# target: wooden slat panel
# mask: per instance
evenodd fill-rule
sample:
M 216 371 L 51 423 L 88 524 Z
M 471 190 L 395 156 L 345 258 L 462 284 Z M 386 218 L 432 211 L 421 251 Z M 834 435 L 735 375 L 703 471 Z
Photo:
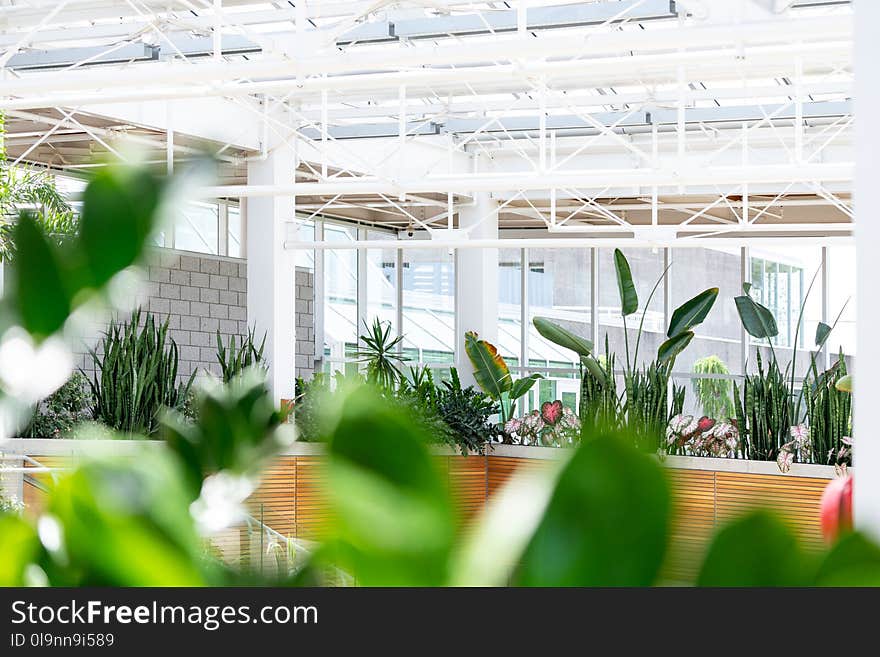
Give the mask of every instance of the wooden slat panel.
M 326 523 L 328 516 L 328 509 L 324 495 L 325 477 L 323 470 L 322 458 L 318 456 L 298 456 L 296 460 L 296 530 L 295 535 L 299 537 L 314 538 L 319 536 L 322 526 Z
M 463 520 L 468 524 L 484 506 L 487 498 L 487 468 L 486 457 L 477 455 L 447 457 L 448 479 L 451 495 L 454 503 Z
M 516 472 L 529 469 L 547 467 L 548 462 L 540 459 L 531 459 L 515 457 L 488 456 L 488 496 L 490 497 L 508 481 Z
M 713 531 L 715 522 L 714 501 L 715 487 L 714 472 L 677 469 L 667 470 L 674 504 L 667 555 L 662 572 L 663 579 L 678 582 L 690 582 L 694 579 Z
M 264 471 L 258 488 L 246 502 L 247 511 L 255 518 L 262 521 L 265 525 L 286 536 L 294 536 L 296 526 L 296 457 L 286 456 L 278 459 Z
M 716 512 L 719 525 L 755 508 L 767 508 L 786 520 L 809 549 L 821 549 L 823 545 L 820 522 L 820 498 L 828 483 L 828 479 L 773 475 L 766 475 L 720 472 L 716 474 L 717 493 L 716 498 Z

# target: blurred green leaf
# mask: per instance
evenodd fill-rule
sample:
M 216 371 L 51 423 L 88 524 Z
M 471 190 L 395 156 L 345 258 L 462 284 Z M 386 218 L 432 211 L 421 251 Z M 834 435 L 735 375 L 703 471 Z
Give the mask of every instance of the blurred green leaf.
M 628 262 L 625 256 L 620 249 L 615 249 L 614 254 L 614 262 L 621 304 L 621 314 L 625 317 L 636 312 L 638 308 L 638 295 L 634 284 L 630 267 Z
M 687 332 L 677 335 L 663 342 L 658 349 L 658 362 L 664 363 L 678 356 L 690 343 L 694 337 L 693 331 L 687 331 Z
M 254 474 L 265 461 L 294 440 L 293 427 L 284 423 L 284 415 L 276 410 L 265 386 L 265 372 L 257 366 L 244 372 L 225 385 L 215 382 L 205 383 L 197 392 L 196 404 L 199 421 L 193 424 L 178 413 L 169 412 L 162 418 L 163 435 L 168 445 L 181 459 L 184 465 L 191 499 L 198 496 L 204 478 L 223 469 L 236 474 Z
M 118 272 L 137 262 L 158 220 L 158 212 L 163 184 L 161 180 L 145 168 L 122 167 L 106 167 L 99 170 L 84 191 L 79 241 L 91 276 L 91 286 L 97 287 L 103 286 Z
M 522 565 L 514 580 L 517 584 L 529 586 L 645 586 L 654 583 L 664 557 L 671 502 L 666 479 L 659 464 L 633 448 L 631 438 L 625 434 L 605 434 L 583 443 L 574 454 L 560 475 L 546 512 L 522 559 Z
M 34 562 L 40 550 L 39 540 L 34 529 L 27 521 L 15 514 L 0 514 L 0 587 L 25 586 L 25 574 L 27 566 Z
M 820 586 L 835 586 L 840 587 L 865 586 L 880 587 L 880 547 L 863 534 L 856 532 L 850 532 L 842 537 L 832 548 L 819 567 L 815 583 Z
M 66 289 L 65 275 L 59 263 L 58 254 L 32 218 L 27 213 L 23 213 L 15 227 L 14 238 L 18 254 L 13 264 L 15 275 L 15 286 L 14 290 L 23 327 L 36 338 L 44 338 L 61 329 L 71 310 L 70 298 Z
M 182 474 L 174 460 L 156 454 L 125 461 L 111 460 L 86 463 L 59 481 L 52 493 L 47 506 L 50 522 L 58 522 L 60 546 L 47 546 L 58 568 L 77 578 L 70 585 L 111 586 L 198 586 L 206 583 L 200 568 L 201 543 L 189 512 Z
M 428 449 L 429 437 L 423 434 L 418 423 L 366 386 L 344 392 L 336 399 L 327 421 L 328 457 L 326 490 L 332 515 L 325 554 L 356 576 L 359 583 L 368 586 L 408 585 L 421 586 L 443 585 L 447 580 L 448 560 L 455 533 L 455 520 L 449 493 Z
M 592 342 L 573 333 L 552 321 L 542 317 L 534 317 L 533 324 L 541 336 L 555 344 L 571 350 L 583 357 L 589 357 L 593 349 L 593 344 Z
M 712 308 L 720 290 L 716 287 L 705 290 L 674 310 L 668 329 L 667 337 L 671 338 L 691 329 L 703 322 Z
M 730 587 L 735 586 L 803 586 L 811 583 L 814 566 L 813 560 L 804 551 L 787 525 L 767 511 L 755 511 L 723 527 L 715 536 L 709 548 L 697 579 L 697 585 Z

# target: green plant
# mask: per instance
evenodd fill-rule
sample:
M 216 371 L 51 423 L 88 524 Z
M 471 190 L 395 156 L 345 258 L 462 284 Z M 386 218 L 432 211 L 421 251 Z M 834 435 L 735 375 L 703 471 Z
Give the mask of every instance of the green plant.
M 499 412 L 499 406 L 490 397 L 470 386 L 463 389 L 456 368 L 451 368 L 451 380 L 442 382 L 442 386 L 438 388 L 436 406 L 439 415 L 452 431 L 452 438 L 463 454 L 474 451 L 482 454 L 486 444 L 500 440 L 504 435 L 503 430 L 489 418 Z
M 62 386 L 35 407 L 29 424 L 22 433 L 22 437 L 35 438 L 70 438 L 75 427 L 90 416 L 90 396 L 87 391 L 87 379 L 81 372 L 74 372 Z
M 330 385 L 328 377 L 322 372 L 316 372 L 310 380 L 306 381 L 299 377 L 295 383 L 295 396 L 293 410 L 295 424 L 297 431 L 297 439 L 304 442 L 315 442 L 320 440 L 319 426 L 320 408 L 326 398 L 330 393 Z
M 0 262 L 13 260 L 15 254 L 14 223 L 21 213 L 25 213 L 40 226 L 43 233 L 52 241 L 59 244 L 76 235 L 78 228 L 78 218 L 69 203 L 58 190 L 51 175 L 45 171 L 35 169 L 25 166 L 12 166 L 8 164 L 4 140 L 0 136 Z M 4 119 L 0 113 L 0 133 L 3 132 Z
M 765 374 L 760 352 L 757 352 L 757 373 L 745 377 L 741 392 L 738 385 L 734 382 L 734 405 L 741 434 L 747 438 L 749 458 L 771 460 L 776 459 L 788 440 L 791 429 L 802 422 L 804 396 L 808 389 L 806 381 L 811 372 L 815 375 L 816 371 L 815 360 L 845 310 L 848 301 L 844 304 L 832 325 L 822 322 L 818 323 L 814 342 L 816 347 L 810 359 L 804 385 L 796 393 L 795 384 L 796 360 L 800 333 L 807 301 L 820 270 L 816 270 L 801 303 L 794 339 L 791 358 L 784 371 L 780 369 L 774 345 L 774 339 L 778 334 L 778 327 L 771 311 L 753 298 L 751 294 L 752 287 L 750 283 L 743 283 L 743 294 L 734 299 L 743 327 L 749 335 L 760 340 L 766 340 L 771 358 Z
M 804 382 L 806 412 L 809 424 L 811 460 L 815 463 L 838 464 L 838 455 L 848 452 L 844 439 L 852 439 L 852 395 L 848 392 L 838 389 L 838 384 L 848 375 L 844 356 L 841 349 L 837 362 L 824 372 L 818 373 L 814 362 L 810 377 Z M 848 464 L 850 460 L 848 456 L 844 462 Z
M 242 338 L 240 348 L 236 348 L 236 336 L 231 336 L 228 347 L 223 344 L 222 337 L 218 329 L 216 335 L 217 349 L 216 353 L 221 372 L 221 377 L 224 382 L 228 382 L 233 378 L 240 375 L 243 371 L 254 366 L 266 369 L 266 365 L 263 356 L 267 335 L 265 332 L 258 347 L 255 340 L 255 328 L 249 328 L 246 336 Z
M 403 363 L 406 359 L 399 355 L 397 350 L 403 340 L 403 336 L 392 337 L 392 327 L 390 322 L 383 322 L 375 317 L 371 326 L 364 325 L 368 332 L 358 338 L 364 346 L 357 351 L 355 355 L 361 363 L 365 364 L 367 380 L 371 383 L 386 391 L 391 391 L 396 387 L 401 378 L 401 373 L 398 367 L 398 363 Z
M 693 390 L 701 406 L 703 414 L 709 417 L 719 419 L 726 419 L 734 417 L 734 411 L 732 397 L 732 381 L 721 378 L 713 378 L 697 377 L 692 382 Z M 694 361 L 693 372 L 698 375 L 726 375 L 730 373 L 723 360 L 714 354 Z
M 92 349 L 91 354 L 95 367 L 95 374 L 90 386 L 94 400 L 93 417 L 118 431 L 151 435 L 159 428 L 159 411 L 163 408 L 182 410 L 193 379 L 193 374 L 182 384 L 178 384 L 178 349 L 174 339 L 167 339 L 168 319 L 161 325 L 157 324 L 152 314 L 134 310 L 127 323 L 111 322 L 102 340 L 100 353 Z
M 536 373 L 519 379 L 513 379 L 505 360 L 494 345 L 478 337 L 477 333 L 470 331 L 465 334 L 465 350 L 474 368 L 474 377 L 481 389 L 493 400 L 499 403 L 501 423 L 505 423 L 515 416 L 516 402 L 528 392 L 542 375 Z
M 616 358 L 614 353 L 610 351 L 608 337 L 606 333 L 605 342 L 605 353 L 595 358 L 599 374 L 594 373 L 594 368 L 586 368 L 582 361 L 580 369 L 581 383 L 580 388 L 579 415 L 584 432 L 602 427 L 606 428 L 615 428 L 619 427 L 621 420 L 620 398 L 617 391 L 617 382 L 614 372 Z

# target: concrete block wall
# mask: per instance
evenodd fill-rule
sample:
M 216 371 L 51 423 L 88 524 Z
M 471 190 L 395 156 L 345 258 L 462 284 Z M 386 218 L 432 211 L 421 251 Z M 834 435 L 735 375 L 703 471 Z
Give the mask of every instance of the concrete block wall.
M 161 320 L 169 319 L 169 337 L 176 341 L 179 351 L 179 373 L 182 378 L 205 370 L 219 374 L 216 356 L 216 334 L 219 330 L 225 345 L 233 335 L 238 345 L 248 331 L 247 308 L 247 262 L 243 259 L 163 249 L 158 249 L 151 255 L 147 281 L 143 285 L 138 303 Z M 296 275 L 297 376 L 310 377 L 314 367 L 315 354 L 314 339 L 314 277 L 311 271 L 297 269 Z M 85 343 L 80 354 L 80 365 L 89 376 L 95 370 Z M 86 343 L 93 345 L 106 326 L 99 326 L 90 331 Z M 258 340 L 264 329 L 256 327 Z

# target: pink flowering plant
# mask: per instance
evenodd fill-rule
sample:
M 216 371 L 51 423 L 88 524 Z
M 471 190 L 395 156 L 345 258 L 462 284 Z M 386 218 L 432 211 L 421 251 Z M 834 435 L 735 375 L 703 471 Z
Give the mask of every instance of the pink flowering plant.
M 576 414 L 570 409 L 564 406 L 559 399 L 552 402 L 544 402 L 540 410 L 534 410 L 522 417 L 515 417 L 508 421 L 504 427 L 513 444 L 537 446 L 560 447 L 570 446 L 577 443 L 580 431 L 580 422 Z
M 669 453 L 681 455 L 732 458 L 736 458 L 741 448 L 740 436 L 737 426 L 733 421 L 720 421 L 704 416 L 697 419 L 693 415 L 677 414 L 669 421 L 666 431 L 666 446 Z

